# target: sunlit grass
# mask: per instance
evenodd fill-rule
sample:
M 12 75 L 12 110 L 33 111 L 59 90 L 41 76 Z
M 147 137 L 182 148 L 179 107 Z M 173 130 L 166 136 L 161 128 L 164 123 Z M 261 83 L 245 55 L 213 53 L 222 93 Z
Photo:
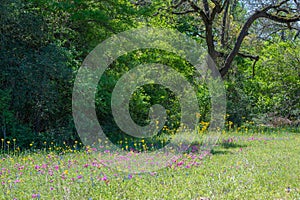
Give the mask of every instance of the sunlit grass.
M 210 153 L 204 154 L 196 149 L 185 153 L 173 159 L 172 164 L 154 172 L 142 173 L 125 173 L 105 166 L 105 160 L 109 159 L 112 154 L 96 152 L 96 149 L 88 148 L 76 150 L 78 145 L 83 145 L 78 142 L 62 147 L 58 147 L 51 143 L 47 144 L 40 150 L 35 149 L 19 152 L 15 147 L 18 141 L 9 141 L 11 152 L 5 151 L 5 154 L 1 154 L 0 169 L 1 184 L 0 189 L 0 199 L 133 199 L 199 199 L 203 198 L 218 199 L 300 199 L 300 171 L 299 167 L 300 143 L 300 135 L 283 130 L 273 131 L 238 131 L 232 130 L 221 135 L 218 143 Z M 2 146 L 7 146 L 7 141 L 2 141 Z M 130 151 L 131 156 L 140 152 Z M 146 141 L 141 141 L 141 145 Z

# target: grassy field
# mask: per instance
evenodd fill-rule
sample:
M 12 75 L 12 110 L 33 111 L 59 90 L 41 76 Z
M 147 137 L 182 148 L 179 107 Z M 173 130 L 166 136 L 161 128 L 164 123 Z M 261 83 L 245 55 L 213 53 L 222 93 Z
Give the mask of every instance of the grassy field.
M 173 160 L 173 164 L 155 172 L 138 174 L 119 172 L 111 168 L 105 167 L 98 154 L 90 152 L 91 150 L 70 153 L 64 152 L 59 154 L 42 150 L 37 152 L 26 152 L 15 155 L 2 154 L 0 162 L 0 175 L 1 179 L 0 194 L 0 199 L 112 199 L 300 199 L 300 134 L 287 132 L 283 130 L 269 133 L 229 133 L 223 134 L 214 150 L 206 154 L 195 152 L 187 153 Z

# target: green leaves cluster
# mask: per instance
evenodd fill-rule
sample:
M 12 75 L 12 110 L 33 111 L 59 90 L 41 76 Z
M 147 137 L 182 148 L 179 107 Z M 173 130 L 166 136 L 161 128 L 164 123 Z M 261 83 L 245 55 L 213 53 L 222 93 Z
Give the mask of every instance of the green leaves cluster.
M 138 4 L 128 0 L 106 0 L 102 1 L 88 0 L 63 1 L 57 0 L 1 0 L 0 7 L 0 138 L 12 138 L 17 137 L 21 145 L 26 146 L 32 141 L 57 140 L 57 142 L 70 141 L 77 137 L 72 120 L 71 102 L 72 89 L 75 75 L 83 60 L 94 47 L 113 34 L 127 30 L 147 25 L 159 27 L 175 28 L 193 38 L 200 44 L 206 45 L 204 40 L 205 28 L 198 16 L 194 14 L 186 15 L 178 15 L 172 14 L 172 1 L 153 0 Z M 251 42 L 258 36 L 252 29 L 250 34 L 245 38 L 242 50 L 260 55 L 260 59 L 256 65 L 254 78 L 251 60 L 238 56 L 235 60 L 234 65 L 226 78 L 228 105 L 227 109 L 231 120 L 240 126 L 245 120 L 250 120 L 258 115 L 273 112 L 278 116 L 282 116 L 295 120 L 299 118 L 300 111 L 299 98 L 300 93 L 299 78 L 300 55 L 299 40 L 283 42 L 276 34 L 271 35 L 267 41 Z M 118 140 L 119 131 L 113 120 L 111 112 L 111 94 L 116 83 L 123 74 L 140 64 L 153 63 L 165 64 L 179 71 L 195 86 L 199 102 L 201 121 L 210 121 L 210 99 L 209 92 L 205 83 L 201 81 L 200 76 L 187 61 L 172 53 L 149 49 L 132 52 L 117 59 L 105 73 L 99 82 L 99 89 L 96 96 L 96 103 L 98 119 L 105 128 L 107 134 Z M 130 105 L 132 118 L 140 125 L 148 124 L 148 113 L 151 105 L 159 103 L 168 110 L 170 119 L 166 125 L 171 130 L 175 130 L 180 120 L 180 106 L 177 97 L 168 89 L 155 84 L 151 84 L 137 89 L 132 98 Z M 220 43 L 216 45 L 218 51 L 226 55 L 232 48 L 241 27 L 245 20 L 247 9 L 241 2 L 237 1 L 228 14 L 228 32 L 233 34 L 225 36 L 226 41 L 224 49 Z M 221 38 L 222 17 L 218 16 L 215 22 L 221 29 L 213 29 L 216 40 Z

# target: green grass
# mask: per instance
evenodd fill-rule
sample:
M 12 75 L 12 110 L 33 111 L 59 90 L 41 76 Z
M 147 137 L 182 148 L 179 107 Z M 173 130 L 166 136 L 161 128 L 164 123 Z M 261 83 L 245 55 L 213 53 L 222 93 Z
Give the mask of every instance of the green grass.
M 219 143 L 210 154 L 202 159 L 192 159 L 191 156 L 197 156 L 197 153 L 184 155 L 170 167 L 164 168 L 153 173 L 135 174 L 124 173 L 104 166 L 95 154 L 83 152 L 59 154 L 42 152 L 38 153 L 23 153 L 14 156 L 2 155 L 0 162 L 1 181 L 0 190 L 0 199 L 29 199 L 33 198 L 42 199 L 199 199 L 203 198 L 218 199 L 300 199 L 300 134 L 282 131 L 263 134 L 227 133 L 221 136 Z M 198 166 L 189 164 L 197 160 Z M 178 163 L 182 161 L 182 166 Z

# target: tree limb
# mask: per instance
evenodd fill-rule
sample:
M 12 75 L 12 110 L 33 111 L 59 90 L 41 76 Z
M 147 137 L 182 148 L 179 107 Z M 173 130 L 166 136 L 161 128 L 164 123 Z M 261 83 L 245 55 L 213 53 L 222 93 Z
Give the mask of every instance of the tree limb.
M 224 10 L 225 6 L 227 6 L 227 4 L 230 4 L 230 0 L 225 0 L 223 4 L 221 9 Z
M 215 47 L 213 37 L 213 21 L 210 17 L 206 15 L 206 13 L 191 0 L 189 0 L 189 2 L 192 8 L 199 13 L 205 25 L 205 29 L 206 41 L 208 48 L 208 52 L 213 59 L 216 59 L 217 55 L 215 49 Z
M 172 14 L 181 15 L 190 13 L 194 13 L 197 11 L 193 10 L 188 10 L 180 12 L 174 11 L 172 11 Z
M 206 0 L 204 0 L 202 1 L 204 6 L 205 13 L 208 17 L 210 15 L 210 11 L 208 1 Z
M 296 12 L 292 10 L 291 6 L 286 6 L 290 0 L 283 0 L 278 3 L 266 6 L 260 10 L 256 10 L 247 20 L 244 24 L 237 38 L 233 48 L 228 55 L 226 55 L 225 61 L 223 65 L 219 71 L 222 77 L 226 75 L 231 66 L 231 65 L 236 55 L 249 58 L 255 61 L 253 65 L 253 77 L 255 73 L 254 68 L 256 63 L 259 58 L 258 56 L 254 56 L 243 54 L 239 52 L 241 46 L 244 39 L 248 34 L 249 29 L 254 22 L 255 21 L 260 18 L 265 18 L 271 20 L 275 22 L 286 24 L 290 27 L 290 23 L 300 21 L 300 15 Z M 221 57 L 219 52 L 215 50 L 214 36 L 213 29 L 213 25 L 216 15 L 224 11 L 223 21 L 222 22 L 221 43 L 223 48 L 225 48 L 226 36 L 226 29 L 228 12 L 230 4 L 230 0 L 210 0 L 216 5 L 212 8 L 209 7 L 208 0 L 202 0 L 203 5 L 203 9 L 196 4 L 194 0 L 181 0 L 172 8 L 178 8 L 185 3 L 189 3 L 191 9 L 183 11 L 173 11 L 172 14 L 184 14 L 198 12 L 205 26 L 205 38 L 208 48 L 208 52 L 213 60 L 216 61 L 217 57 Z M 300 9 L 300 6 L 297 0 L 294 0 L 297 6 L 297 9 Z M 300 30 L 296 35 L 296 37 L 300 34 Z M 285 16 L 283 15 L 289 15 L 292 17 Z
M 215 6 L 212 11 L 210 18 L 210 20 L 214 20 L 217 13 L 221 13 L 222 11 L 222 7 L 218 1 L 214 0 L 213 1 L 213 2 L 215 5 Z
M 238 51 L 237 55 L 244 58 L 248 58 L 252 60 L 259 60 L 259 56 L 249 55 L 251 54 L 239 52 Z M 229 55 L 224 53 L 225 52 L 219 52 L 218 50 L 217 55 L 218 53 L 218 57 L 225 57 L 223 56 L 227 57 Z
M 248 58 L 252 60 L 258 61 L 259 60 L 259 56 L 255 56 L 247 54 L 245 54 L 240 52 L 239 51 L 237 55 L 243 57 L 244 58 Z
M 225 4 L 221 7 L 224 7 L 222 8 L 223 10 L 225 5 L 226 6 L 225 9 L 222 21 L 221 39 L 221 44 L 223 48 L 225 47 L 225 43 L 226 31 L 227 20 L 229 7 L 229 0 L 227 0 L 223 3 Z
M 276 16 L 268 13 L 269 10 L 274 9 L 280 8 L 283 5 L 289 1 L 290 0 L 286 0 L 274 5 L 270 5 L 262 9 L 257 11 L 251 16 L 247 20 L 238 36 L 238 37 L 233 49 L 226 59 L 224 64 L 220 71 L 221 76 L 224 77 L 227 73 L 235 56 L 238 54 L 239 50 L 244 39 L 248 34 L 248 31 L 253 22 L 259 18 L 265 18 L 281 23 L 288 23 L 300 21 L 300 15 L 294 17 L 286 18 L 288 17 Z
M 255 60 L 252 66 L 252 78 L 254 78 L 255 74 L 255 66 L 258 60 L 259 59 Z
M 275 9 L 280 7 L 289 1 L 290 0 L 285 0 L 275 5 L 272 5 L 272 4 L 268 6 L 267 6 L 260 11 L 255 11 L 258 12 L 266 12 L 270 10 L 271 9 Z
M 224 65 L 222 69 L 221 67 L 220 73 L 222 77 L 226 75 L 229 69 L 234 58 L 237 54 L 245 37 L 248 35 L 248 31 L 253 22 L 257 19 L 263 16 L 264 13 L 262 12 L 256 11 L 256 13 L 255 13 L 249 18 L 248 19 L 244 25 L 238 37 L 233 49 L 226 59 Z
M 296 34 L 294 38 L 295 41 L 297 37 L 300 36 L 300 29 L 299 29 Z
M 181 6 L 185 1 L 186 3 L 186 0 L 181 0 L 179 3 L 171 7 L 175 9 L 176 9 Z
M 281 23 L 287 23 L 296 22 L 300 20 L 300 15 L 299 15 L 295 17 L 290 18 L 278 16 L 272 15 L 268 13 L 263 13 L 263 16 L 262 17 L 275 21 Z

